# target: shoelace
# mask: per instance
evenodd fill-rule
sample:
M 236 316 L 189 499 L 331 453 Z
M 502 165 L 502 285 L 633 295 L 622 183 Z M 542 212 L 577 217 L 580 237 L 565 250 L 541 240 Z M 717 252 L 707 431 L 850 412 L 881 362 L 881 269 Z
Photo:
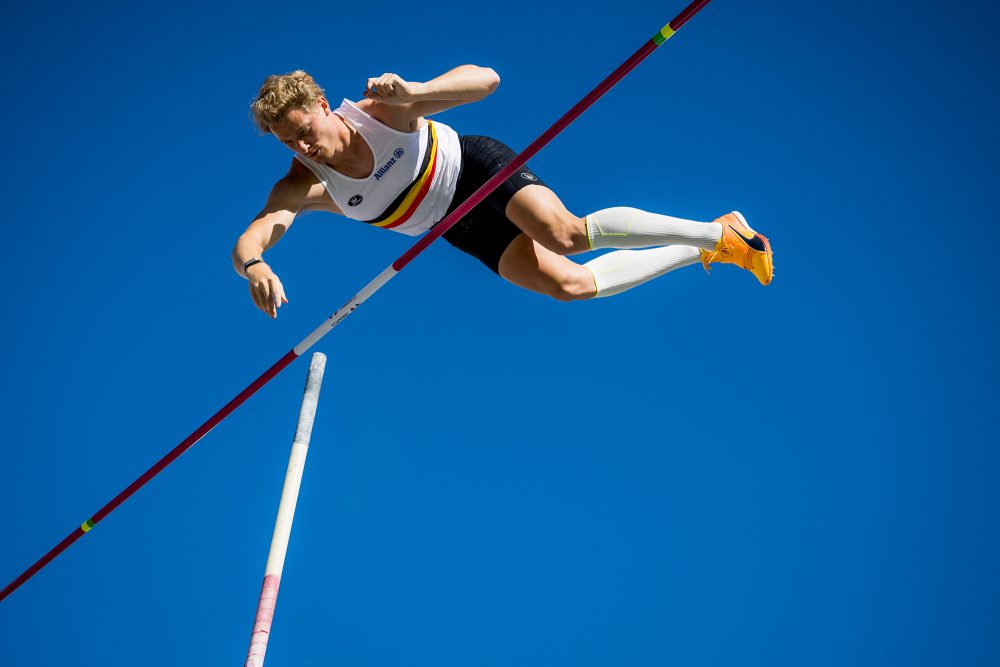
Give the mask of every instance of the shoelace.
M 753 268 L 753 249 L 748 247 L 749 252 L 744 252 L 739 262 L 733 262 L 732 259 L 735 254 L 733 250 L 735 246 L 736 242 L 732 237 L 728 237 L 724 234 L 718 249 L 713 251 L 703 251 L 702 264 L 707 273 L 711 274 L 710 264 L 716 261 L 719 256 L 722 256 L 724 263 L 727 259 L 731 263 L 736 264 L 742 268 L 752 272 Z

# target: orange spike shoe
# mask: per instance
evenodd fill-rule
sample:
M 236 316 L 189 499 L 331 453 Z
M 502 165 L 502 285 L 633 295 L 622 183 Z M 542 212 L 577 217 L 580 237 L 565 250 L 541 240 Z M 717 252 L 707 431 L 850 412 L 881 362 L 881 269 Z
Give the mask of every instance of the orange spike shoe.
M 701 250 L 701 261 L 706 271 L 710 272 L 709 264 L 714 263 L 728 263 L 736 265 L 753 273 L 762 285 L 769 285 L 774 275 L 771 246 L 767 238 L 751 229 L 740 212 L 734 211 L 715 220 L 723 226 L 723 235 L 713 251 Z

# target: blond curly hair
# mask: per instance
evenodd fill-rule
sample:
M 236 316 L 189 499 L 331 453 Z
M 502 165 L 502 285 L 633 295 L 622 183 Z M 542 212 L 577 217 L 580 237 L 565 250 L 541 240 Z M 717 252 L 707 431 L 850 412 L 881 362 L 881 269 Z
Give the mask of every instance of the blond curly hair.
M 253 121 L 262 134 L 270 133 L 270 124 L 281 120 L 290 111 L 297 108 L 307 109 L 313 106 L 320 97 L 324 95 L 324 91 L 309 74 L 301 69 L 287 74 L 268 76 L 262 85 L 255 100 L 250 104 L 250 113 Z

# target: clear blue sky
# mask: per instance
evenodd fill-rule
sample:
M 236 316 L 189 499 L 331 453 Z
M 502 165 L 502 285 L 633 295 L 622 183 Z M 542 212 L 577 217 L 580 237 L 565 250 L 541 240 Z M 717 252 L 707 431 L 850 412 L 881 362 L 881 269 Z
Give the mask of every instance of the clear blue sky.
M 994 3 L 860 2 L 752 3 L 717 0 L 531 162 L 576 213 L 622 204 L 702 220 L 739 208 L 776 248 L 777 278 L 768 289 L 737 269 L 692 267 L 616 298 L 566 305 L 515 289 L 445 243 L 437 243 L 317 347 L 330 357 L 268 653 L 268 665 L 383 665 L 996 665 L 1000 660 L 1000 460 L 994 426 L 998 373 L 996 243 L 998 6 Z M 269 256 L 291 299 L 275 322 L 258 313 L 229 263 L 230 249 L 290 160 L 285 148 L 254 133 L 245 110 L 264 75 L 304 67 L 337 99 L 360 96 L 366 77 L 389 71 L 420 81 L 464 62 L 492 66 L 503 79 L 494 97 L 438 117 L 464 134 L 492 134 L 520 150 L 680 10 L 684 3 L 298 3 L 71 3 L 19 5 L 4 18 L 4 213 L 0 500 L 4 509 L 0 578 L 8 582 L 126 486 L 405 250 L 413 240 L 318 212 L 301 218 Z M 302 359 L 0 606 L 0 660 L 5 666 L 242 665 L 308 362 Z

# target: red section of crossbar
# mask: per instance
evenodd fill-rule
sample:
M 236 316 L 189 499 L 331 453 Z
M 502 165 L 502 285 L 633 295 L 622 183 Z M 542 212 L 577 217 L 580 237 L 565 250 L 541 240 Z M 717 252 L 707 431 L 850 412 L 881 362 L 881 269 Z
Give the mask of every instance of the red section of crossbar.
M 671 29 L 675 31 L 679 30 L 684 24 L 706 5 L 707 5 L 710 0 L 696 0 L 687 7 L 672 21 L 668 24 Z
M 298 357 L 294 351 L 290 351 L 197 429 L 96 513 L 90 520 L 95 525 L 109 514 L 149 481 L 197 442 L 257 391 Z M 78 539 L 86 532 L 79 526 L 57 545 L 0 592 L 0 602 Z

